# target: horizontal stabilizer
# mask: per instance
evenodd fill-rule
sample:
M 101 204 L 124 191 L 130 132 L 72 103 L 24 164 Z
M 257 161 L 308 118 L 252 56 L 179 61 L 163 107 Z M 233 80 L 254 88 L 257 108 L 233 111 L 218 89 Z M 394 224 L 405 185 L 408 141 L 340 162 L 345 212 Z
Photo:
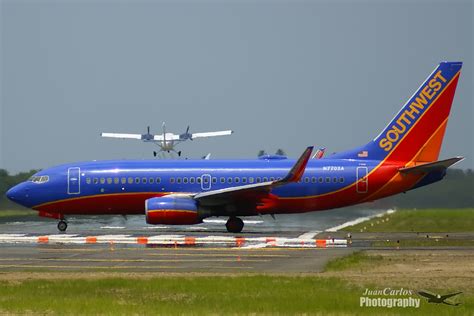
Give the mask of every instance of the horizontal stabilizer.
M 446 169 L 464 159 L 464 157 L 453 157 L 455 158 L 451 158 L 444 160 L 438 161 L 430 163 L 426 163 L 424 164 L 411 167 L 403 168 L 399 169 L 400 172 L 403 173 L 407 174 L 412 173 L 428 173 L 434 171 Z

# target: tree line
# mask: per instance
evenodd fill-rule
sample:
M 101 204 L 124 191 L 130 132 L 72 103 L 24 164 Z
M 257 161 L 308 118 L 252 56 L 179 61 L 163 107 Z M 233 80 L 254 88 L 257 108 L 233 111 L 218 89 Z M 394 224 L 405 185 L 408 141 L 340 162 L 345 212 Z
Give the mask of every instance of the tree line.
M 376 201 L 375 202 L 362 205 L 359 207 L 382 208 L 388 208 L 392 207 L 405 208 L 463 208 L 474 207 L 474 171 L 470 169 L 465 170 L 459 169 L 448 169 L 446 177 L 442 181 L 401 194 Z M 9 188 L 30 178 L 38 170 L 31 170 L 27 172 L 21 172 L 12 176 L 5 169 L 0 169 L 0 209 L 20 209 L 20 206 L 8 200 L 5 194 Z

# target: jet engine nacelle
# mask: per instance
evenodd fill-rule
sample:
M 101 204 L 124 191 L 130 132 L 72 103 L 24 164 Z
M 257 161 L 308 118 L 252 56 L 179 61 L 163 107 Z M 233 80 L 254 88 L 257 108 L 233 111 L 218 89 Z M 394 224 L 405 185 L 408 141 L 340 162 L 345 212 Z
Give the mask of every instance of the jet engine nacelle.
M 202 218 L 199 217 L 197 204 L 196 201 L 189 197 L 169 196 L 153 198 L 146 200 L 146 222 L 149 224 L 185 225 L 198 224 L 202 222 Z

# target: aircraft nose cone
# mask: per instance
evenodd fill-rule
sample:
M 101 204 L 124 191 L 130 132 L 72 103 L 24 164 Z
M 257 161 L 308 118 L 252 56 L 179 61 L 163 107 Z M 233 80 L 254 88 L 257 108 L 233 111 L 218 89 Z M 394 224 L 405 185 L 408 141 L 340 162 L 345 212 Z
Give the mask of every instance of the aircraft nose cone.
M 17 191 L 16 187 L 13 187 L 9 189 L 6 193 L 7 198 L 13 201 L 15 201 L 16 198 L 15 198 L 17 195 Z
M 9 189 L 6 194 L 7 198 L 11 200 L 12 201 L 17 202 L 20 200 L 20 196 L 21 192 L 19 191 L 21 191 L 18 185 Z

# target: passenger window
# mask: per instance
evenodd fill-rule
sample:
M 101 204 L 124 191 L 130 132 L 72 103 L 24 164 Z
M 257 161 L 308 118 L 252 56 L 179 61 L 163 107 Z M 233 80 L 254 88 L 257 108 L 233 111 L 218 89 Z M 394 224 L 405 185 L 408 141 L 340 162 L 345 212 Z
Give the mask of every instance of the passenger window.
M 245 177 L 243 177 L 242 180 L 243 183 L 247 183 L 247 178 Z
M 159 178 L 156 178 L 156 182 L 157 184 L 161 183 L 161 178 L 157 177 Z
M 338 181 L 337 177 L 334 177 L 333 180 L 334 184 L 335 183 Z
M 124 177 L 122 177 L 121 180 L 121 184 L 126 184 L 126 180 L 128 180 Z
M 212 183 L 215 184 L 217 183 L 217 178 L 215 177 L 212 178 Z
M 154 183 L 154 178 L 149 178 L 149 183 L 152 184 Z
M 112 178 L 107 178 L 107 184 L 112 184 L 112 180 L 113 182 Z
M 183 183 L 186 184 L 188 183 L 188 178 L 184 177 L 183 179 Z
M 225 183 L 225 178 L 223 177 L 220 178 L 220 183 L 223 183 L 221 184 Z
M 87 184 L 91 184 L 91 178 L 86 178 L 86 182 Z
M 119 184 L 119 179 L 120 178 L 116 177 L 114 179 L 114 184 Z
M 241 180 L 237 177 L 235 177 L 234 180 L 235 183 L 239 183 L 240 181 Z
M 142 178 L 142 183 L 145 184 L 147 183 L 147 178 Z
M 261 182 L 261 178 L 259 177 L 257 177 L 256 180 L 257 183 L 260 183 Z
M 140 183 L 140 178 L 138 177 L 135 178 L 135 183 L 138 184 Z
M 228 177 L 230 178 L 227 179 L 228 183 L 232 183 L 232 178 Z
M 207 177 L 204 178 L 204 182 L 205 184 L 209 183 L 209 178 Z
M 266 177 L 264 177 L 263 180 L 263 182 L 268 182 L 268 178 Z
M 323 183 L 323 177 L 319 177 L 318 181 L 319 183 Z
M 311 180 L 312 183 L 316 183 L 317 181 L 316 177 L 312 177 Z
M 181 182 L 181 178 L 177 178 L 177 183 L 180 184 Z
M 252 183 L 250 184 L 254 183 L 254 178 L 252 177 L 249 178 L 249 183 Z
M 100 184 L 105 184 L 105 178 L 100 178 Z
M 93 181 L 94 184 L 98 184 L 99 183 L 99 179 L 98 178 L 94 178 Z
M 270 177 L 270 181 L 274 181 L 274 177 Z
M 190 183 L 193 184 L 195 183 L 195 178 L 193 177 L 192 176 L 189 180 Z
M 309 183 L 310 181 L 309 177 L 305 177 L 304 180 L 305 183 Z
M 344 183 L 344 178 L 342 177 L 340 177 L 339 180 L 340 183 Z
M 197 182 L 198 183 L 200 184 L 201 182 L 201 178 L 199 177 L 198 176 L 196 180 Z
M 129 177 L 128 180 L 128 184 L 133 184 L 134 181 L 132 177 Z
M 170 183 L 173 183 L 171 184 L 175 183 L 175 178 L 170 178 Z
M 326 183 L 330 183 L 331 179 L 330 177 L 326 177 Z

